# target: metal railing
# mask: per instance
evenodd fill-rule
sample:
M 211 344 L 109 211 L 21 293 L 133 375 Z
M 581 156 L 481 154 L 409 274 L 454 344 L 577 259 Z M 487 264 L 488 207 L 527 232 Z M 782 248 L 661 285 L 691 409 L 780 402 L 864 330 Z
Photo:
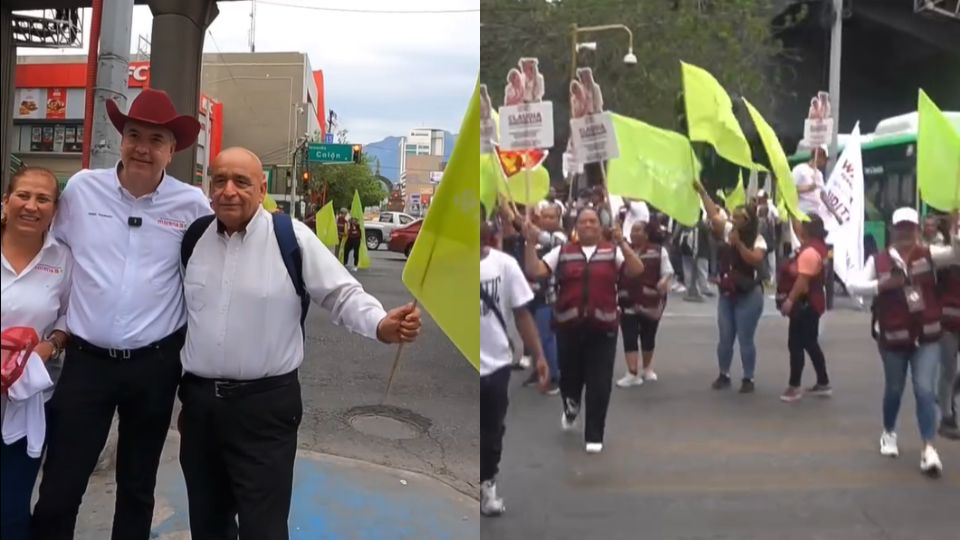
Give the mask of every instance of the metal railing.
M 48 9 L 16 12 L 12 13 L 11 23 L 13 27 L 14 42 L 18 46 L 44 48 L 83 48 L 83 23 L 79 8 L 75 9 Z
M 960 20 L 960 0 L 914 0 L 914 11 L 917 13 L 932 13 L 957 20 Z

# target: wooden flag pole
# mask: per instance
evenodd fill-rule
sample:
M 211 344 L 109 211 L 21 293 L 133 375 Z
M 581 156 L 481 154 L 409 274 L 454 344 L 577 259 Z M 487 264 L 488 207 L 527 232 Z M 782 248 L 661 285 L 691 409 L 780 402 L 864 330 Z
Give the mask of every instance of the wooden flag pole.
M 385 393 L 381 404 L 386 403 L 388 397 L 396 374 L 398 369 L 400 359 L 405 343 L 401 342 L 398 347 L 393 363 L 389 377 Z M 414 310 L 417 306 L 418 302 L 415 298 L 413 304 Z M 429 263 L 427 267 L 429 269 Z

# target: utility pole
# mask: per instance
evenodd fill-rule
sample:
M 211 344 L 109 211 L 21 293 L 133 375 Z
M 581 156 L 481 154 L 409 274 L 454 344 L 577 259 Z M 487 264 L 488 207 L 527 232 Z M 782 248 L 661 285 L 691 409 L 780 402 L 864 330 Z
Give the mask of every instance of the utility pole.
M 256 0 L 251 0 L 250 26 L 249 35 L 249 42 L 250 52 L 253 53 L 255 52 L 255 31 L 256 9 Z
M 833 0 L 833 17 L 831 35 L 829 80 L 830 102 L 834 127 L 831 135 L 830 156 L 827 169 L 828 174 L 832 170 L 838 159 L 838 137 L 840 125 L 841 59 L 843 12 L 843 0 Z
M 119 159 L 120 134 L 114 128 L 107 115 L 105 102 L 112 99 L 116 101 L 122 111 L 126 111 L 128 107 L 125 91 L 127 89 L 129 73 L 129 54 L 131 39 L 133 0 L 104 0 L 103 5 L 96 87 L 94 91 L 94 113 L 92 117 L 92 126 L 90 168 L 111 168 Z

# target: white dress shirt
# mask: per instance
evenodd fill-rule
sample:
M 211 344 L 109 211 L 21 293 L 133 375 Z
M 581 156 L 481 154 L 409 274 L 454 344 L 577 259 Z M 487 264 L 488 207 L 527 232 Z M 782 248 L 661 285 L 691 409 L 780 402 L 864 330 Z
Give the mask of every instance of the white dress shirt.
M 852 279 L 846 286 L 849 293 L 854 296 L 867 297 L 877 296 L 879 292 L 879 280 L 876 272 L 875 259 L 872 255 L 867 261 L 860 276 L 856 279 Z M 955 237 L 951 246 L 929 246 L 931 259 L 935 268 L 940 269 L 957 263 L 960 252 L 960 239 Z M 907 273 L 906 264 L 898 251 L 892 246 L 887 249 L 895 265 Z
M 62 194 L 54 226 L 55 235 L 71 249 L 76 265 L 66 324 L 71 333 L 101 348 L 134 349 L 151 344 L 171 334 L 185 324 L 180 263 L 180 245 L 186 229 L 197 218 L 212 213 L 208 200 L 201 190 L 166 175 L 153 193 L 135 199 L 121 184 L 115 169 L 83 170 L 72 176 Z M 129 218 L 140 218 L 143 222 L 137 228 L 128 224 Z
M 289 373 L 301 365 L 304 353 L 304 339 L 300 324 L 300 301 L 282 259 L 270 214 L 261 208 L 244 230 L 229 236 L 220 231 L 218 220 L 214 220 L 200 238 L 184 274 L 184 289 L 188 319 L 186 342 L 181 354 L 184 370 L 201 377 L 216 379 L 249 380 Z M 377 326 L 386 314 L 380 302 L 368 293 L 305 224 L 293 221 L 294 232 L 301 249 L 305 287 L 314 302 L 331 312 L 333 322 L 372 339 L 376 339 Z

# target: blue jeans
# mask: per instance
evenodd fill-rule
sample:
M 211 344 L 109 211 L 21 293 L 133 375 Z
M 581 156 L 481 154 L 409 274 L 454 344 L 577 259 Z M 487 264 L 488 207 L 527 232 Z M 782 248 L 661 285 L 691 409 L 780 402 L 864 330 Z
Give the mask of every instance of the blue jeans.
M 0 458 L 0 515 L 0 537 L 4 540 L 27 540 L 29 536 L 31 513 L 30 501 L 41 463 L 41 458 L 32 458 L 27 455 L 27 438 L 23 438 L 10 445 L 1 443 Z
M 761 286 L 757 286 L 748 294 L 731 296 L 721 295 L 718 302 L 718 317 L 719 339 L 717 350 L 719 369 L 722 374 L 729 375 L 733 357 L 734 340 L 739 342 L 740 353 L 743 366 L 743 379 L 753 379 L 755 370 L 757 353 L 754 338 L 759 321 L 763 311 L 764 300 Z
M 911 372 L 914 393 L 916 401 L 916 413 L 921 437 L 925 443 L 933 441 L 935 436 L 937 411 L 935 387 L 936 388 L 941 352 L 940 343 L 923 344 L 913 351 L 880 349 L 880 354 L 883 361 L 885 378 L 885 388 L 883 400 L 883 419 L 884 429 L 888 432 L 894 432 L 905 386 L 908 366 Z
M 549 367 L 551 381 L 555 383 L 559 380 L 559 367 L 558 362 L 556 336 L 551 326 L 553 309 L 551 305 L 540 305 L 534 309 L 534 315 L 543 351 Z

